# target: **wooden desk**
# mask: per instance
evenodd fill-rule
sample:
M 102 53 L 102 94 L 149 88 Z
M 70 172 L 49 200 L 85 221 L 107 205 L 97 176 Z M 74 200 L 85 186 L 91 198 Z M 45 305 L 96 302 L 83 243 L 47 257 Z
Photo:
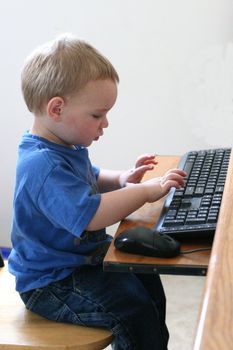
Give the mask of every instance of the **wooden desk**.
M 200 272 L 203 266 L 203 274 L 209 264 L 204 294 L 194 345 L 194 350 L 229 350 L 233 349 L 233 153 L 232 151 L 224 193 L 212 250 L 211 257 L 209 252 L 204 252 L 192 254 L 186 257 L 179 257 L 172 259 L 161 259 L 141 257 L 135 255 L 129 256 L 129 254 L 121 253 L 115 250 L 112 244 L 105 259 L 104 264 L 106 270 L 112 270 L 114 266 L 119 268 L 132 265 L 132 271 L 138 268 L 142 263 L 145 267 L 148 263 L 148 272 L 159 272 L 163 273 L 170 272 L 170 267 L 175 267 L 177 273 L 184 272 L 183 265 L 188 265 Z M 151 205 L 146 205 L 138 211 L 122 222 L 117 232 L 117 235 L 127 227 L 142 224 L 150 227 L 154 225 L 159 215 L 163 203 L 160 201 Z M 147 176 L 156 175 L 157 176 L 162 173 L 168 168 L 176 166 L 180 157 L 161 157 L 159 160 L 159 165 L 155 172 Z M 165 269 L 168 265 L 168 270 Z
M 104 261 L 104 270 L 109 271 L 129 271 L 150 273 L 154 273 L 188 275 L 206 275 L 210 256 L 210 251 L 205 251 L 193 253 L 192 254 L 180 255 L 174 258 L 155 258 L 123 253 L 115 249 L 113 242 L 112 242 Z M 128 217 L 128 218 L 122 221 L 117 231 L 116 236 L 118 235 L 127 228 L 138 225 L 153 227 L 158 219 L 164 202 L 164 198 L 154 203 L 148 203 Z M 162 156 L 157 157 L 158 163 L 154 170 L 147 173 L 145 177 L 145 180 L 152 177 L 162 175 L 169 169 L 176 167 L 180 159 L 178 156 Z M 182 244 L 182 250 L 195 249 L 197 248 L 211 246 L 211 242 L 207 240 L 200 242 L 194 242 L 190 241 Z

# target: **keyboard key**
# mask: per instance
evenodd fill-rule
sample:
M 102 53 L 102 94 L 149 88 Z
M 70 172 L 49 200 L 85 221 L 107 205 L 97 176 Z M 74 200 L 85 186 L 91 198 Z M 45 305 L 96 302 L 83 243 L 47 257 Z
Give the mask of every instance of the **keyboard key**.
M 193 194 L 195 190 L 195 187 L 188 186 L 188 188 L 187 186 L 184 194 L 185 196 L 189 196 Z
M 201 186 L 197 187 L 196 186 L 195 193 L 197 195 L 201 195 L 199 196 L 203 195 L 204 191 L 204 187 L 199 187 Z
M 191 201 L 188 199 L 183 199 L 181 203 L 181 207 L 184 208 L 190 207 L 191 205 Z
M 207 223 L 213 223 L 217 222 L 217 217 L 214 217 L 210 216 L 209 218 L 208 216 Z
M 187 175 L 188 177 L 190 173 L 193 165 L 193 162 L 187 162 L 183 170 L 187 173 Z
M 206 219 L 202 218 L 193 218 L 189 219 L 187 218 L 185 223 L 188 224 L 201 224 L 206 222 Z
M 213 194 L 215 192 L 214 189 L 215 188 L 206 188 L 205 190 L 205 194 Z
M 174 197 L 182 197 L 184 193 L 184 189 L 179 189 L 181 190 L 176 190 L 174 194 Z
M 169 220 L 165 219 L 164 224 L 165 228 L 167 226 L 177 226 L 182 225 L 184 224 L 184 220 L 174 220 L 176 219 L 172 220 Z
M 217 186 L 215 190 L 215 193 L 223 193 L 224 187 L 225 186 Z

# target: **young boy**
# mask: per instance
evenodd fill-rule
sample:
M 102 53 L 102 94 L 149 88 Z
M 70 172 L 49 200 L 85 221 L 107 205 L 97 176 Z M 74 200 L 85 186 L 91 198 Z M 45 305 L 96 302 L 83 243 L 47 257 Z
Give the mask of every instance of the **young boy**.
M 183 185 L 184 172 L 177 169 L 170 170 L 162 177 L 139 183 L 145 172 L 151 169 L 156 162 L 153 156 L 140 156 L 135 168 L 128 171 L 109 171 L 100 169 L 92 165 L 89 159 L 87 148 L 103 134 L 103 130 L 108 127 L 107 114 L 116 101 L 118 76 L 110 62 L 91 46 L 71 36 L 63 36 L 38 49 L 28 58 L 22 72 L 22 90 L 27 107 L 34 115 L 34 120 L 30 130 L 23 135 L 19 148 L 14 201 L 14 211 L 12 229 L 12 242 L 13 248 L 9 258 L 9 271 L 16 276 L 16 288 L 27 308 L 47 318 L 61 322 L 69 322 L 83 325 L 108 327 L 114 335 L 114 345 L 116 350 L 138 350 L 167 349 L 168 334 L 165 322 L 165 297 L 159 275 L 139 275 L 123 273 L 103 273 L 102 262 L 111 240 L 104 228 L 119 221 L 147 202 L 153 202 L 165 195 L 172 186 L 179 187 Z

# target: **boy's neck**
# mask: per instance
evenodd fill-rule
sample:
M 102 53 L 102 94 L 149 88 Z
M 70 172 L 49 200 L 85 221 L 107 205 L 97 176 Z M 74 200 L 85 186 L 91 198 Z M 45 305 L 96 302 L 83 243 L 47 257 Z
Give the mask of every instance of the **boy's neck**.
M 69 148 L 75 148 L 73 147 L 75 146 L 66 144 L 66 143 L 55 135 L 52 131 L 45 127 L 44 126 L 43 124 L 37 122 L 37 121 L 36 117 L 35 119 L 30 129 L 29 128 L 29 133 L 33 135 L 41 137 L 48 140 L 48 141 L 65 146 Z

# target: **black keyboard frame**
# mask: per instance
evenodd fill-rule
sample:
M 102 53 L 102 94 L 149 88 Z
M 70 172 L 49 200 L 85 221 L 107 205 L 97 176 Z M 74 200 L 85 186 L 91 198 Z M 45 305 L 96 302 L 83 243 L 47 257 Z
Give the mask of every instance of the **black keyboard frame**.
M 208 223 L 198 224 L 192 224 L 186 225 L 182 224 L 180 225 L 176 223 L 176 225 L 171 224 L 171 226 L 167 227 L 164 226 L 164 221 L 166 217 L 169 210 L 172 210 L 171 205 L 172 201 L 174 204 L 174 195 L 178 190 L 172 188 L 169 192 L 166 198 L 159 218 L 156 225 L 155 224 L 154 230 L 162 234 L 166 234 L 170 236 L 179 240 L 185 240 L 198 238 L 202 238 L 206 239 L 213 238 L 216 229 L 217 221 Z M 229 154 L 229 159 L 231 150 L 230 148 L 219 149 L 192 151 L 185 153 L 182 157 L 179 163 L 178 168 L 185 170 L 187 170 L 187 164 L 186 162 L 190 154 L 200 152 L 206 152 L 227 151 Z M 198 195 L 193 195 L 191 194 L 186 196 L 182 195 L 178 198 L 183 201 L 181 205 L 185 204 L 185 199 L 191 203 L 191 208 L 198 208 L 200 202 L 204 195 L 208 198 L 208 194 Z M 215 198 L 220 198 L 220 193 L 218 196 L 216 193 Z M 186 177 L 189 178 L 190 174 Z

